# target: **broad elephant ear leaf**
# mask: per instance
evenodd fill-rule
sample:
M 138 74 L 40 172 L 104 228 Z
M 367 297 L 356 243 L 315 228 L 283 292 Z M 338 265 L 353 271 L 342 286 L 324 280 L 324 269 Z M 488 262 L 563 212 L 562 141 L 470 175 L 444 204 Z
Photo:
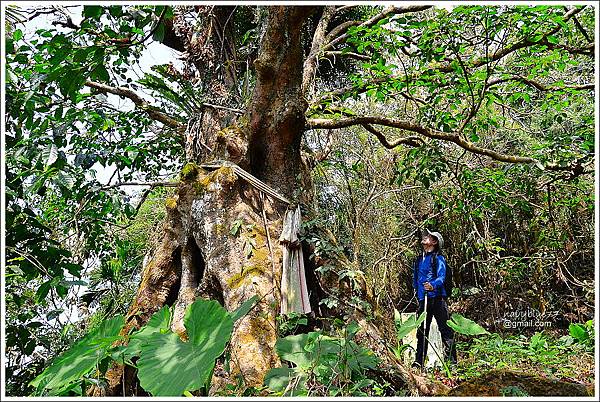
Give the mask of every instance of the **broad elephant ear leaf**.
M 105 321 L 97 328 L 85 336 L 68 350 L 54 360 L 51 365 L 33 380 L 30 384 L 36 388 L 34 395 L 42 395 L 48 390 L 55 390 L 65 386 L 71 382 L 80 379 L 98 365 L 101 360 L 108 356 L 112 345 L 119 337 L 119 333 L 124 324 L 124 317 L 120 315 L 109 320 Z
M 455 331 L 462 334 L 467 335 L 476 335 L 489 334 L 489 332 L 475 322 L 457 313 L 452 314 L 452 318 L 447 322 L 450 327 Z
M 401 340 L 408 334 L 415 329 L 420 326 L 425 319 L 426 315 L 424 311 L 420 316 L 416 319 L 414 315 L 412 315 L 405 321 L 403 323 L 398 313 L 398 319 L 395 319 L 397 339 Z
M 189 340 L 184 343 L 177 334 L 172 333 L 164 334 L 159 331 L 152 332 L 141 346 L 141 352 L 138 364 L 138 377 L 143 388 L 155 396 L 181 396 L 186 391 L 193 391 L 201 389 L 209 383 L 216 359 L 223 353 L 230 338 L 233 327 L 233 319 L 224 308 L 220 306 L 218 302 L 200 299 L 193 303 L 188 309 L 184 318 L 184 322 Z
M 297 335 L 293 335 L 278 339 L 275 345 L 276 350 L 280 358 L 295 364 L 298 367 L 302 369 L 310 367 L 311 361 L 311 356 L 304 348 L 310 338 L 310 334 L 299 334 Z
M 147 324 L 138 331 L 134 333 L 130 336 L 128 345 L 119 352 L 122 353 L 122 358 L 116 358 L 114 359 L 122 363 L 122 359 L 129 360 L 135 356 L 139 356 L 141 352 L 141 346 L 155 333 L 163 333 L 169 330 L 171 319 L 171 312 L 168 306 L 164 306 L 151 317 Z

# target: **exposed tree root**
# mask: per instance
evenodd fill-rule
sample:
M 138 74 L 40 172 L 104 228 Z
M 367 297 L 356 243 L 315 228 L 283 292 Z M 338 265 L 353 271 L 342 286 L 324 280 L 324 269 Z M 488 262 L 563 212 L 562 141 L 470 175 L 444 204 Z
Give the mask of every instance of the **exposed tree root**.
M 143 269 L 142 279 L 136 295 L 125 319 L 125 324 L 119 335 L 126 337 L 128 334 L 146 324 L 152 315 L 165 305 L 172 304 L 177 296 L 181 281 L 181 263 L 182 245 L 185 239 L 183 228 L 186 210 L 185 204 L 189 204 L 189 188 L 183 186 L 178 189 L 177 197 L 166 200 L 167 214 L 163 227 L 164 234 L 157 248 Z M 88 394 L 94 396 L 105 395 L 137 395 L 139 391 L 134 369 L 120 364 L 113 364 L 106 373 L 108 389 L 104 390 L 97 386 L 91 388 Z

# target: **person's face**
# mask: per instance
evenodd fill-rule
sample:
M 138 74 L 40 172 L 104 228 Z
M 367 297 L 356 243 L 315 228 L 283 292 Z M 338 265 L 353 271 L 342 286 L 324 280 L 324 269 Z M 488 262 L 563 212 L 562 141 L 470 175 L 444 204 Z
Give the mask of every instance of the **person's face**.
M 437 239 L 435 239 L 435 237 L 431 235 L 424 235 L 421 242 L 423 248 L 427 248 L 434 247 L 437 243 Z

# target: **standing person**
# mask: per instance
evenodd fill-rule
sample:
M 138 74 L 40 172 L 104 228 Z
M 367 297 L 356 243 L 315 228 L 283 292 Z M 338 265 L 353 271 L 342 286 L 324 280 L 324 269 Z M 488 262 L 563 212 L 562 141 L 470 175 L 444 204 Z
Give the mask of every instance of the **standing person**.
M 417 348 L 416 357 L 413 367 L 422 367 L 427 353 L 427 342 L 425 338 L 429 333 L 431 320 L 434 316 L 439 328 L 444 346 L 446 359 L 452 364 L 457 362 L 453 331 L 447 324 L 449 317 L 446 300 L 447 296 L 444 284 L 446 277 L 446 260 L 440 252 L 444 243 L 442 235 L 438 232 L 432 232 L 428 230 L 422 239 L 423 254 L 416 259 L 413 268 L 413 286 L 417 294 L 419 305 L 417 317 L 422 313 L 427 305 L 427 314 L 425 322 L 417 329 Z

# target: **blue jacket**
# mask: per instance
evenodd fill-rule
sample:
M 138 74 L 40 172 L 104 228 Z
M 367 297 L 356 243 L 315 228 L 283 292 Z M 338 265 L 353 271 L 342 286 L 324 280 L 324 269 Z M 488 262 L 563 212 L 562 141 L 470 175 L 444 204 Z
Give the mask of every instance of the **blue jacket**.
M 446 297 L 446 292 L 444 286 L 446 271 L 446 260 L 441 254 L 437 254 L 437 275 L 436 277 L 432 271 L 436 267 L 432 267 L 432 262 L 431 260 L 434 253 L 430 252 L 417 258 L 413 268 L 413 286 L 417 293 L 417 298 L 420 301 L 425 299 L 425 294 L 424 283 L 429 281 L 435 290 L 427 292 L 429 297 L 431 298 L 439 296 Z

